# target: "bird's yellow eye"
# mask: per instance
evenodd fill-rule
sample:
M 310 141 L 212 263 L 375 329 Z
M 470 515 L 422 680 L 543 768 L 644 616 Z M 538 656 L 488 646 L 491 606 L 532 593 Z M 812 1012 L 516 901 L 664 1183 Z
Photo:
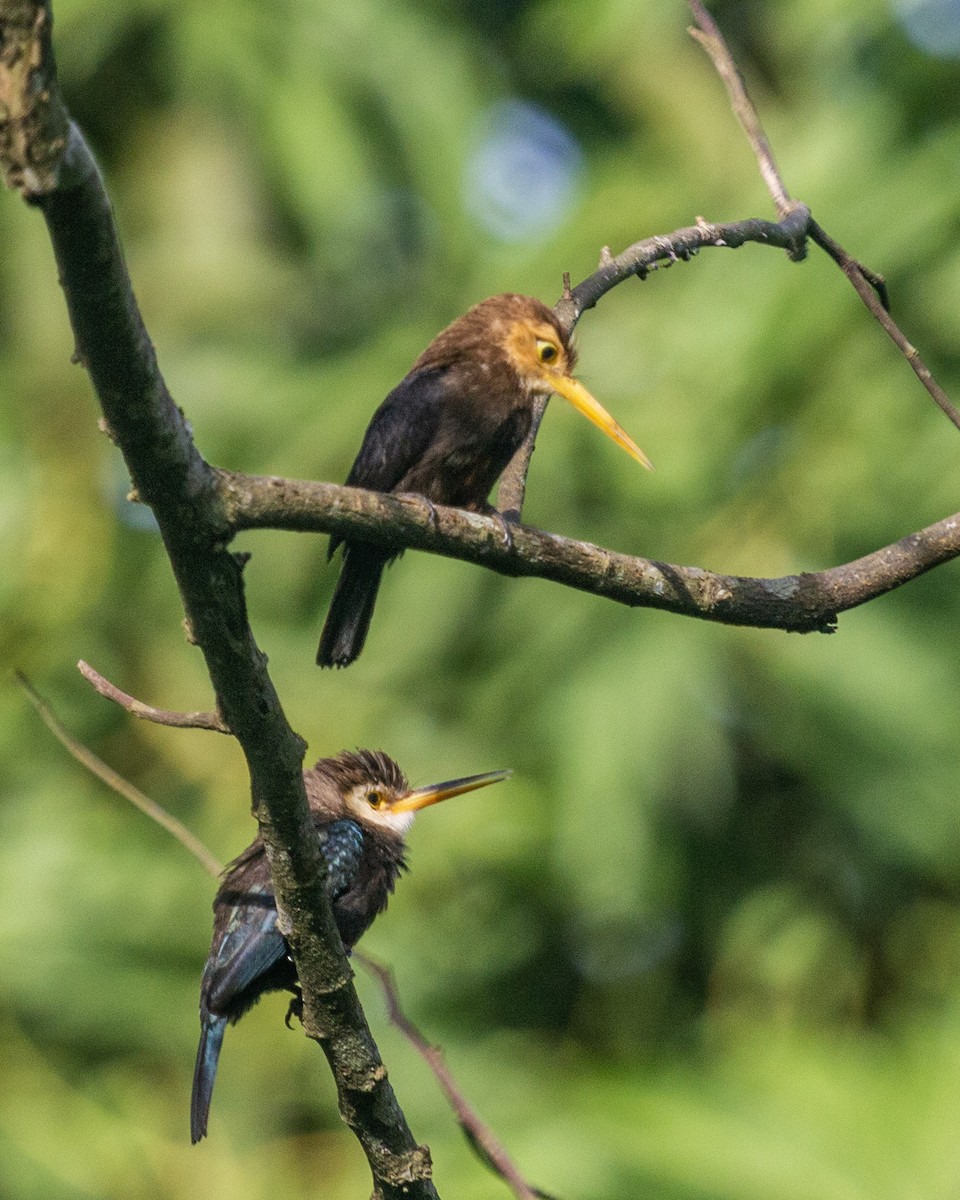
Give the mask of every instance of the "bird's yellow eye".
M 537 352 L 540 362 L 545 363 L 552 363 L 557 359 L 559 352 L 558 348 L 554 343 L 544 339 L 536 339 Z
M 369 804 L 376 809 L 382 808 L 386 804 L 386 799 L 383 793 L 378 790 L 371 790 L 366 797 Z

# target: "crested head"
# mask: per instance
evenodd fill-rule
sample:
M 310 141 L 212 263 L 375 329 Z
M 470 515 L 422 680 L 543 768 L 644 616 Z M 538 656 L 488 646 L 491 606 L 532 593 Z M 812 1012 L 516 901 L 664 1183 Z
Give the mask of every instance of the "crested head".
M 368 782 L 378 783 L 399 793 L 409 788 L 407 778 L 398 764 L 384 752 L 364 749 L 353 751 L 342 751 L 336 756 L 320 759 L 311 770 L 321 776 L 342 792 Z
M 409 793 L 409 784 L 402 770 L 395 761 L 382 751 L 359 750 L 344 751 L 333 757 L 319 760 L 312 769 L 304 772 L 309 804 L 315 814 L 331 819 L 350 818 L 365 828 L 375 829 L 402 838 L 409 829 L 414 817 L 414 812 L 393 812 L 391 807 Z
M 402 841 L 419 809 L 508 778 L 511 772 L 502 770 L 453 780 L 412 790 L 398 764 L 382 751 L 359 750 L 355 752 L 344 751 L 335 757 L 319 760 L 312 769 L 304 772 L 308 801 L 315 819 L 330 821 L 346 818 L 354 821 L 368 831 Z

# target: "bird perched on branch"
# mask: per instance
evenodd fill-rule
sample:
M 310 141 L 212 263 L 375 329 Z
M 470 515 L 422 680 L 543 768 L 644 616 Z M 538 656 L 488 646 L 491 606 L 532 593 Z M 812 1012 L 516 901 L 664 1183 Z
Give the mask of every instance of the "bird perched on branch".
M 535 398 L 555 393 L 565 398 L 645 467 L 651 465 L 644 453 L 572 374 L 577 357 L 566 332 L 551 309 L 532 297 L 505 293 L 482 301 L 440 333 L 420 356 L 402 382 L 387 396 L 373 417 L 345 484 L 383 492 L 418 493 L 432 502 L 486 512 L 488 494 L 530 429 Z M 317 663 L 322 666 L 347 666 L 361 653 L 371 619 L 382 572 L 395 553 L 361 541 L 345 541 L 343 564 L 319 644 Z M 331 538 L 329 557 L 342 539 Z
M 308 802 L 327 869 L 326 883 L 335 921 L 345 948 L 350 949 L 385 907 L 401 871 L 405 869 L 405 836 L 418 809 L 508 778 L 510 771 L 497 771 L 411 790 L 400 767 L 384 753 L 362 750 L 321 760 L 304 774 Z M 226 870 L 214 901 L 214 930 L 210 952 L 203 971 L 200 993 L 201 1032 L 194 1075 L 191 1106 L 191 1134 L 194 1144 L 206 1135 L 209 1109 L 226 1024 L 235 1022 L 268 991 L 288 990 L 299 996 L 297 974 L 287 941 L 277 928 L 277 913 L 264 844 L 259 836 Z

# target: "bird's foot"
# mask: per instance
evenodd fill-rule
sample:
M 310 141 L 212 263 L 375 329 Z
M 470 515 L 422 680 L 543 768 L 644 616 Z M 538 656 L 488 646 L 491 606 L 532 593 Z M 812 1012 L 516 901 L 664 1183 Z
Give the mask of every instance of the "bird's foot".
M 418 506 L 426 505 L 428 519 L 431 527 L 434 532 L 439 531 L 439 518 L 435 506 L 429 498 L 418 492 L 411 492 L 407 493 L 397 493 L 398 497 L 416 501 Z
M 439 531 L 439 518 L 435 506 L 428 497 L 422 497 L 428 509 L 428 514 L 431 526 L 434 532 Z
M 290 1000 L 287 1013 L 285 1017 L 285 1024 L 288 1029 L 292 1029 L 292 1019 L 295 1018 L 302 1023 L 303 1015 L 303 1002 L 301 993 L 298 991 Z
M 492 505 L 486 505 L 481 511 L 499 524 L 503 536 L 504 548 L 508 551 L 514 550 L 514 542 L 511 527 L 519 523 L 520 514 L 515 510 L 511 509 L 502 512 Z

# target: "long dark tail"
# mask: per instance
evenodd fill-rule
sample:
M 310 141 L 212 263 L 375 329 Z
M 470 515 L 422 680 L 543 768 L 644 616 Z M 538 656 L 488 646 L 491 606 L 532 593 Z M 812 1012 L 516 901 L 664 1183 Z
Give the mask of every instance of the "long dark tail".
M 345 545 L 343 563 L 320 640 L 316 662 L 322 667 L 344 667 L 353 662 L 362 651 L 373 613 L 383 570 L 390 557 L 376 547 L 361 543 L 349 543 Z
M 197 1054 L 193 1083 L 191 1103 L 191 1141 L 195 1144 L 206 1135 L 209 1111 L 223 1038 L 228 1022 L 226 1017 L 201 1013 L 201 1034 Z

